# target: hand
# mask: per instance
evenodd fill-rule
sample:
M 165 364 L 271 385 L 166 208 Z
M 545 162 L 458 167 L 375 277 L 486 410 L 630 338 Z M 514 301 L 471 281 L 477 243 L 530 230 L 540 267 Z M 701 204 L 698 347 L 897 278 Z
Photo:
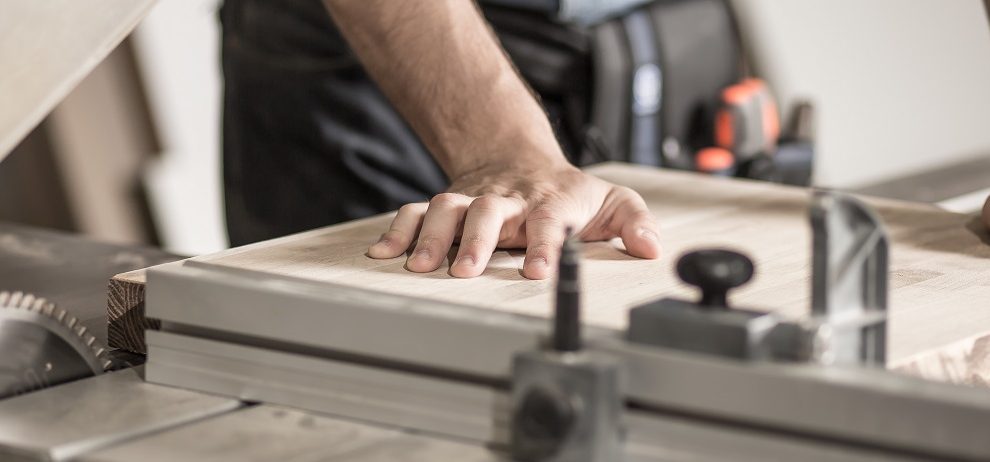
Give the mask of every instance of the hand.
M 586 174 L 567 164 L 548 167 L 497 166 L 483 167 L 455 178 L 447 192 L 437 195 L 428 203 L 408 204 L 400 208 L 389 229 L 368 251 L 371 258 L 396 258 L 416 244 L 405 268 L 414 272 L 432 272 L 442 264 L 454 242 L 459 241 L 460 247 L 449 271 L 452 276 L 466 278 L 482 274 L 495 248 L 526 248 L 523 275 L 531 279 L 545 279 L 553 274 L 567 227 L 571 226 L 582 241 L 597 241 L 620 237 L 631 255 L 652 260 L 660 255 L 657 222 L 640 196 L 631 189 L 614 185 Z
M 983 208 L 983 220 L 984 224 L 989 231 L 990 229 L 990 196 L 988 196 L 987 200 Z

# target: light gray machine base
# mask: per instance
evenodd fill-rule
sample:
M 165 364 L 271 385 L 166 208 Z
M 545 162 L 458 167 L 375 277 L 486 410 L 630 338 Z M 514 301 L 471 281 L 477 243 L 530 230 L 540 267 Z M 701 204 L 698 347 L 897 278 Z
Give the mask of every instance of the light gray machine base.
M 0 401 L 0 460 L 67 460 L 87 452 L 168 428 L 234 410 L 242 406 L 241 402 L 233 399 L 149 384 L 140 379 L 138 370 L 128 369 L 74 382 Z
M 154 382 L 327 412 L 385 424 L 408 425 L 408 429 L 471 439 L 483 445 L 505 443 L 505 410 L 495 397 L 507 391 L 511 352 L 528 350 L 539 344 L 546 320 L 444 305 L 429 301 L 386 296 L 351 288 L 202 265 L 167 265 L 149 274 L 149 315 L 163 319 L 165 332 L 150 335 L 148 377 Z M 986 422 L 990 422 L 990 395 L 983 390 L 933 383 L 872 368 L 743 362 L 627 344 L 619 333 L 592 329 L 588 347 L 618 356 L 630 373 L 626 400 L 636 406 L 627 410 L 630 424 L 629 460 L 646 460 L 680 444 L 657 429 L 666 426 L 692 426 L 700 433 L 762 442 L 751 446 L 767 457 L 778 444 L 796 446 L 817 455 L 804 460 L 826 460 L 841 446 L 846 461 L 881 454 L 886 458 L 937 457 L 971 461 L 990 458 L 990 439 L 985 437 Z M 374 406 L 358 406 L 318 393 L 327 376 L 339 375 L 340 362 L 374 371 L 367 380 L 378 386 L 362 386 L 356 399 Z M 448 400 L 456 409 L 421 418 L 425 411 L 416 407 L 446 394 L 448 389 L 465 390 L 466 398 Z M 216 348 L 194 349 L 188 337 L 225 344 L 246 366 L 223 366 L 228 359 Z M 319 333 L 312 325 L 333 326 L 343 334 Z M 269 328 L 266 320 L 278 317 L 280 333 Z M 434 385 L 404 388 L 417 380 Z M 407 408 L 405 415 L 382 410 Z M 708 443 L 695 448 L 704 455 Z

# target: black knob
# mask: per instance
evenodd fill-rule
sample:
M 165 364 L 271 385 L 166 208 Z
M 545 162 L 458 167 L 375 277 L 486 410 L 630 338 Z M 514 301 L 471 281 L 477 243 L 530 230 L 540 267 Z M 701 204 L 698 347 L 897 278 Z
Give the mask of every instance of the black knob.
M 557 390 L 536 385 L 526 393 L 514 414 L 512 423 L 513 441 L 512 447 L 513 459 L 522 462 L 534 462 L 549 459 L 559 452 L 577 419 L 576 412 L 568 398 Z
M 684 255 L 677 262 L 677 273 L 684 282 L 699 287 L 702 293 L 700 305 L 715 308 L 728 308 L 727 299 L 727 292 L 731 289 L 743 285 L 751 279 L 754 273 L 754 265 L 750 258 L 740 253 L 728 250 L 716 249 L 709 249 L 690 252 Z

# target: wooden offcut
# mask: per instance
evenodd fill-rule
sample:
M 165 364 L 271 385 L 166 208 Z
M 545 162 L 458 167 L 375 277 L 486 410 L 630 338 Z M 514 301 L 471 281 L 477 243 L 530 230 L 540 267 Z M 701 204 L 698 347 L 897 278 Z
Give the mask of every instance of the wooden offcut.
M 160 322 L 145 317 L 145 308 L 144 304 L 145 294 L 146 268 L 112 276 L 108 284 L 107 306 L 108 332 L 108 343 L 110 347 L 133 352 L 145 353 L 144 333 L 145 329 L 159 329 Z
M 618 241 L 583 244 L 582 276 L 586 323 L 618 329 L 625 328 L 628 307 L 664 296 L 695 298 L 696 290 L 680 283 L 673 268 L 679 254 L 698 248 L 727 247 L 751 255 L 758 269 L 753 281 L 730 295 L 731 304 L 798 317 L 809 313 L 811 262 L 811 234 L 807 214 L 809 190 L 765 183 L 719 178 L 607 163 L 588 170 L 592 174 L 639 191 L 661 223 L 662 258 L 644 261 L 627 255 Z M 877 199 L 867 199 L 883 219 L 891 242 L 889 351 L 890 366 L 928 377 L 967 383 L 986 383 L 990 375 L 990 313 L 990 238 L 977 217 L 946 212 L 928 205 Z M 245 269 L 545 317 L 550 313 L 553 282 L 527 280 L 520 274 L 524 252 L 499 250 L 482 276 L 468 280 L 448 276 L 449 260 L 432 273 L 418 274 L 404 270 L 405 257 L 378 261 L 364 255 L 368 248 L 388 226 L 391 213 L 195 258 L 208 264 Z M 137 277 L 128 278 L 131 301 L 111 301 L 122 334 L 120 347 L 142 351 L 140 340 L 141 327 L 150 325 L 127 306 L 140 298 Z

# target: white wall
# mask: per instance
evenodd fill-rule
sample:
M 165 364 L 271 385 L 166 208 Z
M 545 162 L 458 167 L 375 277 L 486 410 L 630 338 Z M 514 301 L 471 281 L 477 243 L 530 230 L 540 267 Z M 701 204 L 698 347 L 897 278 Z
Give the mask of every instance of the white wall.
M 818 154 L 815 178 L 816 184 L 840 187 L 855 187 L 981 155 L 990 155 L 990 27 L 981 0 L 732 0 L 761 74 L 768 79 L 785 105 L 797 98 L 810 98 L 817 108 Z
M 228 246 L 222 212 L 220 164 L 220 112 L 221 88 L 219 46 L 218 0 L 161 0 L 133 35 L 138 60 L 148 90 L 153 119 L 159 131 L 163 148 L 161 159 L 150 167 L 146 179 L 151 198 L 153 215 L 161 233 L 164 247 L 174 252 L 193 255 L 213 252 Z

